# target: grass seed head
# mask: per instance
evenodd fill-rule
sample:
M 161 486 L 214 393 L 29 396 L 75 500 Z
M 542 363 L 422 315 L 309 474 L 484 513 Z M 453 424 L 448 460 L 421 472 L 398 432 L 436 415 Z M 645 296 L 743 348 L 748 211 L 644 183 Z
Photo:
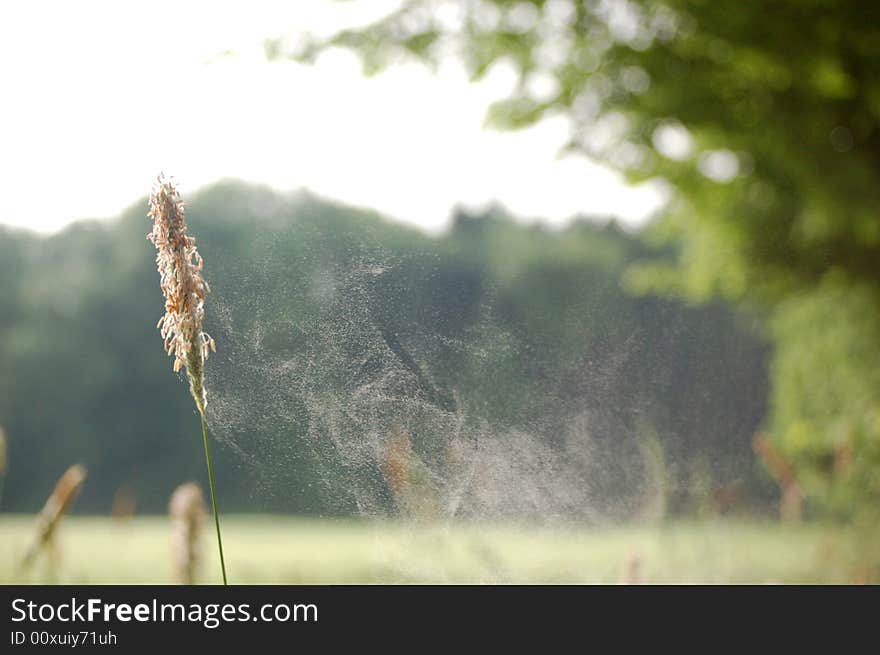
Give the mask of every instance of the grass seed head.
M 160 285 L 165 297 L 165 314 L 157 324 L 167 353 L 174 358 L 173 368 L 176 373 L 185 366 L 189 380 L 191 392 L 199 410 L 203 415 L 206 407 L 206 394 L 204 386 L 204 363 L 210 352 L 217 350 L 214 341 L 202 330 L 204 318 L 204 300 L 210 289 L 202 274 L 203 262 L 196 247 L 195 238 L 187 234 L 184 205 L 173 181 L 160 174 L 151 192 L 149 217 L 153 220 L 153 229 L 147 236 L 157 249 L 156 262 L 160 277 Z
M 69 467 L 59 479 L 52 493 L 37 518 L 37 524 L 33 541 L 22 559 L 21 568 L 26 569 L 41 550 L 50 547 L 56 528 L 79 492 L 86 478 L 86 470 L 82 465 L 76 464 Z
M 199 558 L 199 545 L 200 537 L 207 513 L 201 488 L 195 483 L 189 482 L 181 485 L 174 490 L 169 503 L 169 512 L 172 524 L 172 545 L 173 567 L 176 580 L 180 584 L 192 584 L 196 581 Z
M 0 478 L 2 478 L 5 474 L 7 466 L 7 446 L 5 433 L 2 427 L 0 427 Z

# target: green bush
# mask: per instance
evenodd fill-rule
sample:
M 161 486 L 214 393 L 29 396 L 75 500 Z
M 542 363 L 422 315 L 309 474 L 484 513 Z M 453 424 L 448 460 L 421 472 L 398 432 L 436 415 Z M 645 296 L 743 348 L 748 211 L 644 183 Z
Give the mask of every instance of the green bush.
M 863 511 L 877 505 L 880 500 L 880 330 L 880 290 L 874 286 L 856 283 L 837 271 L 827 275 L 815 290 L 798 293 L 779 305 L 771 321 L 776 347 L 771 370 L 773 382 L 771 427 L 774 437 L 797 470 L 798 480 L 807 494 L 816 500 L 819 507 L 846 514 Z

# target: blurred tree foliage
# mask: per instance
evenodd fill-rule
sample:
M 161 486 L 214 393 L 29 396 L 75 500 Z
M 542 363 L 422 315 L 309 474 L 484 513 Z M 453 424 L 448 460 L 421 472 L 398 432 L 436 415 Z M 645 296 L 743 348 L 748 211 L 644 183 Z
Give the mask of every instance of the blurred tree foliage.
M 516 90 L 491 108 L 489 119 L 501 128 L 519 128 L 556 114 L 568 118 L 571 128 L 570 150 L 586 153 L 625 171 L 633 181 L 663 178 L 676 190 L 674 200 L 649 232 L 656 242 L 675 243 L 677 265 L 645 264 L 631 268 L 626 278 L 634 288 L 673 291 L 701 301 L 720 294 L 764 312 L 775 343 L 770 428 L 775 440 L 796 460 L 807 492 L 844 512 L 880 501 L 880 215 L 880 4 L 871 0 L 773 0 L 758 3 L 699 0 L 408 0 L 376 24 L 289 49 L 283 39 L 267 41 L 267 54 L 308 59 L 330 46 L 350 47 L 362 55 L 367 70 L 376 71 L 408 55 L 436 64 L 455 54 L 477 79 L 501 64 L 514 67 L 520 77 Z
M 527 430 L 553 447 L 573 419 L 586 420 L 590 438 L 621 467 L 607 472 L 603 494 L 610 504 L 629 493 L 640 477 L 638 433 L 644 424 L 656 432 L 682 490 L 698 470 L 716 486 L 736 480 L 755 481 L 749 439 L 765 413 L 765 347 L 751 329 L 720 303 L 691 308 L 674 299 L 625 294 L 620 281 L 625 268 L 649 254 L 649 247 L 614 224 L 580 220 L 560 231 L 514 223 L 500 209 L 477 216 L 460 211 L 448 233 L 437 238 L 382 220 L 377 214 L 332 205 L 306 195 L 288 197 L 230 181 L 207 189 L 188 201 L 187 212 L 213 291 L 207 310 L 207 329 L 219 343 L 207 367 L 215 398 L 245 417 L 233 439 L 216 427 L 219 491 L 225 511 L 264 510 L 337 514 L 355 511 L 344 467 L 329 444 L 319 443 L 298 389 L 282 389 L 268 401 L 291 404 L 277 413 L 291 421 L 265 420 L 249 392 L 272 379 L 274 365 L 303 362 L 325 346 L 350 353 L 336 370 L 313 371 L 341 389 L 353 383 L 345 366 L 366 357 L 358 349 L 391 349 L 413 360 L 427 380 L 430 402 L 496 428 Z M 169 494 L 182 480 L 204 478 L 196 416 L 182 380 L 176 384 L 155 326 L 162 307 L 144 199 L 113 223 L 79 223 L 50 238 L 0 227 L 0 420 L 9 435 L 9 469 L 2 509 L 29 512 L 39 507 L 60 471 L 76 460 L 88 466 L 89 478 L 77 507 L 85 511 L 109 511 L 114 490 L 126 485 L 136 494 L 140 511 L 163 511 Z M 363 314 L 365 333 L 337 332 L 337 324 Z M 687 493 L 670 500 L 672 510 L 686 509 Z M 330 301 L 341 311 L 327 314 Z

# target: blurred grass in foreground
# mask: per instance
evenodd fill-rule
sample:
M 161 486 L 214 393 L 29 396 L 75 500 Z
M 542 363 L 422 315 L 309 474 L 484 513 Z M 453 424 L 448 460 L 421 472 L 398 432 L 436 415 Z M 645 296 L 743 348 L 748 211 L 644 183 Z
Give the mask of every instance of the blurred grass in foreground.
M 880 572 L 877 534 L 850 527 L 813 524 L 791 527 L 776 524 L 717 520 L 660 527 L 548 528 L 462 525 L 449 527 L 240 515 L 224 517 L 224 540 L 231 583 L 339 584 L 363 583 L 619 583 L 630 577 L 649 583 L 878 583 Z M 53 572 L 44 553 L 29 575 L 16 575 L 16 564 L 32 535 L 33 516 L 0 515 L 0 583 L 171 583 L 170 525 L 166 517 L 142 517 L 123 523 L 100 517 L 68 517 L 58 533 L 59 560 Z M 219 582 L 212 541 L 206 531 L 202 547 L 201 583 Z

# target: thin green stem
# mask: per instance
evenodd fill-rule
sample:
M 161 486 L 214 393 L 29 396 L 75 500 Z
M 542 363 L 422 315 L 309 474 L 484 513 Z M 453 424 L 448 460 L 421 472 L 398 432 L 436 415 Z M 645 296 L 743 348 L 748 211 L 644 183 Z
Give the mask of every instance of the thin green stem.
M 214 518 L 218 542 L 219 554 L 223 580 L 223 584 L 228 585 L 227 580 L 220 527 L 216 497 L 213 470 L 208 438 L 206 422 L 204 414 L 199 412 L 201 420 L 204 444 L 210 487 Z

